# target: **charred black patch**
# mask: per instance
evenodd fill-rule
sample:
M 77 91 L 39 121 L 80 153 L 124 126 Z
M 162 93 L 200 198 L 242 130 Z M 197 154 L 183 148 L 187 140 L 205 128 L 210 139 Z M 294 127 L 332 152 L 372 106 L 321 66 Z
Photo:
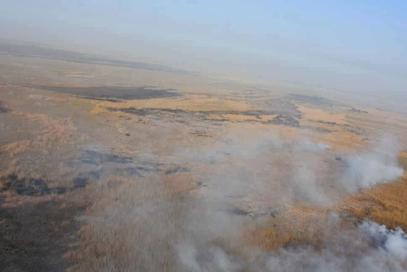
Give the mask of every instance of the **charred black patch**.
M 100 171 L 96 171 L 85 174 L 87 175 L 82 174 L 72 180 L 74 188 L 62 187 L 49 188 L 47 184 L 43 179 L 25 178 L 20 178 L 16 175 L 12 174 L 8 176 L 2 178 L 3 186 L 0 190 L 0 192 L 13 191 L 19 195 L 30 196 L 42 196 L 52 194 L 63 194 L 75 190 L 79 188 L 84 188 L 88 184 L 90 177 L 98 178 L 100 174 L 98 172 Z
M 90 180 L 93 179 L 99 179 L 101 175 L 104 171 L 104 169 L 99 169 L 101 170 L 97 170 L 79 174 L 77 177 L 72 180 L 72 182 L 74 186 L 72 189 L 73 190 L 86 187 Z
M 139 99 L 166 98 L 180 96 L 172 89 L 156 89 L 145 87 L 132 87 L 112 86 L 90 87 L 77 87 L 55 86 L 30 86 L 30 87 L 39 89 L 44 90 L 75 95 L 89 99 L 105 100 L 109 101 L 110 100 L 114 102 L 120 102 L 116 99 L 132 100 Z
M 181 110 L 175 109 L 159 109 L 153 108 L 139 109 L 132 107 L 128 108 L 108 108 L 109 111 L 116 112 L 118 111 L 131 114 L 143 116 L 160 114 L 161 113 L 168 113 L 177 114 L 188 113 L 188 111 Z
M 19 179 L 16 175 L 10 175 L 6 179 L 7 181 L 4 185 L 1 191 L 15 191 L 18 195 L 35 196 L 41 196 L 51 194 L 53 193 L 58 194 L 62 194 L 66 193 L 69 189 L 61 187 L 51 188 L 48 187 L 44 180 L 40 179 L 27 178 L 23 178 Z
M 262 110 L 255 110 L 251 111 L 206 111 L 205 113 L 209 114 L 224 115 L 241 115 L 255 117 L 259 119 L 260 119 L 262 115 L 271 115 L 276 114 L 276 111 Z
M 123 100 L 118 99 L 108 98 L 100 98 L 92 97 L 78 96 L 81 98 L 91 100 L 101 101 L 105 101 L 114 103 L 118 103 L 122 101 Z
M 161 170 L 158 166 L 156 167 L 148 167 L 138 166 L 136 167 L 129 167 L 118 169 L 116 170 L 117 174 L 121 175 L 136 176 L 140 177 L 144 177 L 144 173 L 160 172 Z
M 200 130 L 196 130 L 196 131 L 190 133 L 190 134 L 195 135 L 201 137 L 213 137 L 205 131 Z
M 275 111 L 264 110 L 242 111 L 189 111 L 178 109 L 154 108 L 146 108 L 140 109 L 132 107 L 128 108 L 115 108 L 110 107 L 106 109 L 110 110 L 108 111 L 118 112 L 116 111 L 132 114 L 143 116 L 152 115 L 159 115 L 164 113 L 177 114 L 187 114 L 194 115 L 200 117 L 205 120 L 214 120 L 208 117 L 210 115 L 241 115 L 255 117 L 261 119 L 261 115 L 273 115 L 278 113 Z M 214 119 L 217 121 L 220 119 Z M 229 119 L 224 119 L 227 120 Z
M 6 113 L 10 111 L 10 109 L 6 107 L 4 102 L 2 101 L 0 101 L 0 113 Z
M 72 167 L 80 167 L 87 164 L 98 166 L 99 170 L 95 170 L 90 172 L 85 172 L 79 175 L 76 179 L 75 188 L 80 184 L 85 183 L 84 178 L 88 180 L 101 178 L 100 177 L 103 172 L 108 175 L 123 176 L 127 177 L 132 176 L 144 177 L 145 173 L 153 173 L 162 171 L 164 164 L 141 160 L 136 157 L 128 157 L 91 150 L 82 150 L 80 160 L 73 160 L 71 163 Z
M 20 204 L 16 206 L 2 206 L 8 195 L 0 194 L 0 271 L 65 271 L 73 265 L 72 261 L 64 260 L 63 256 L 69 249 L 73 249 L 73 244 L 77 243 L 79 239 L 76 234 L 80 226 L 78 222 L 75 218 L 82 213 L 88 204 L 86 201 L 79 203 L 68 202 L 68 204 L 54 198 L 51 200 L 44 199 L 39 203 Z M 73 180 L 75 188 L 65 188 L 61 187 L 53 188 L 49 188 L 45 180 L 41 179 L 18 177 L 15 173 L 1 178 L 2 187 L 0 192 L 12 191 L 22 196 L 37 197 L 53 194 L 61 194 L 84 187 L 86 179 L 79 177 Z M 86 173 L 90 176 L 96 174 Z
M 292 94 L 288 97 L 296 101 L 309 104 L 311 105 L 328 107 L 330 108 L 339 106 L 339 103 L 332 101 L 322 97 L 305 95 L 296 94 Z
M 293 117 L 289 115 L 282 115 L 280 114 L 277 116 L 272 120 L 271 121 L 272 124 L 278 125 L 282 125 L 292 127 L 300 127 L 299 121 Z
M 82 177 L 78 177 L 76 178 L 72 181 L 74 185 L 74 188 L 82 188 L 86 187 L 87 184 L 89 180 L 89 178 Z
M 312 121 L 315 122 L 332 126 L 335 126 L 340 127 L 345 130 L 356 135 L 363 135 L 363 130 L 359 128 L 350 126 L 351 125 L 345 124 L 340 124 L 335 122 L 331 122 L 319 120 L 320 121 Z
M 307 126 L 302 126 L 301 129 L 304 129 L 314 131 L 316 132 L 326 134 L 331 133 L 334 131 L 324 128 L 317 127 Z
M 50 201 L 32 205 L 26 205 L 14 207 L 7 207 L 0 206 L 0 219 L 2 223 L 0 230 L 0 271 L 30 271 L 34 272 L 47 271 L 64 271 L 73 264 L 63 261 L 62 257 L 69 248 L 69 245 L 77 241 L 75 234 L 79 229 L 79 223 L 75 220 L 75 216 L 82 212 L 85 206 L 70 206 L 61 210 L 60 207 L 62 203 L 58 201 Z
M 98 165 L 105 163 L 106 163 L 128 164 L 133 162 L 133 158 L 129 157 L 124 157 L 112 154 L 109 154 L 91 150 L 83 150 L 81 159 L 83 163 Z
M 231 210 L 231 213 L 235 215 L 242 216 L 248 216 L 252 213 L 251 212 L 243 210 L 239 208 L 235 208 Z
M 268 99 L 264 98 L 258 102 L 263 103 L 265 107 L 271 109 L 277 113 L 280 114 L 286 115 L 299 116 L 301 113 L 296 105 L 287 99 L 282 98 L 272 99 Z
M 91 177 L 96 179 L 100 178 L 101 174 L 105 171 L 102 169 L 99 170 L 91 171 L 85 174 L 83 174 L 87 177 Z
M 189 169 L 185 167 L 177 166 L 175 167 L 170 169 L 165 172 L 166 175 L 173 174 L 180 172 L 189 172 Z
M 368 114 L 368 112 L 363 110 L 362 110 L 352 107 L 352 108 L 348 110 L 350 112 L 362 114 Z
M 247 211 L 237 207 L 234 208 L 229 211 L 234 215 L 241 216 L 247 216 L 252 218 L 255 219 L 262 217 L 266 217 L 264 216 L 275 218 L 278 216 L 279 210 L 276 208 L 271 208 L 261 211 L 253 212 L 255 211 Z

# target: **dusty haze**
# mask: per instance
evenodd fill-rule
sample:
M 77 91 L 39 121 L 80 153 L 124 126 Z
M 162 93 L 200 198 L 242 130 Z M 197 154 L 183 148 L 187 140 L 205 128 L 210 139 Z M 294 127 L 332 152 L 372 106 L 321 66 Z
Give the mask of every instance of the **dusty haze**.
M 132 1 L 85 1 L 61 2 L 36 0 L 2 3 L 0 21 L 0 271 L 147 271 L 224 272 L 257 271 L 281 272 L 300 271 L 407 271 L 407 173 L 407 133 L 405 89 L 405 51 L 403 3 L 375 5 L 362 1 L 349 5 L 342 3 L 248 3 L 236 1 L 185 1 L 136 3 Z

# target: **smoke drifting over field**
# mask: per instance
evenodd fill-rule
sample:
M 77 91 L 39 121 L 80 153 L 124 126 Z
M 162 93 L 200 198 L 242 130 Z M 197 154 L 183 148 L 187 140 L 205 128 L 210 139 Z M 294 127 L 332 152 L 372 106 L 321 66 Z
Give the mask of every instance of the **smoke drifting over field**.
M 365 222 L 356 229 L 336 233 L 339 227 L 339 221 L 329 218 L 324 222 L 326 241 L 321 244 L 318 250 L 312 247 L 301 246 L 294 248 L 281 249 L 272 254 L 258 252 L 254 249 L 247 249 L 245 260 L 228 254 L 222 249 L 214 245 L 200 246 L 193 244 L 181 244 L 178 248 L 180 262 L 190 271 L 223 271 L 227 272 L 238 271 L 339 271 L 405 271 L 405 267 L 407 240 L 402 230 L 390 231 L 386 230 L 384 226 L 380 226 L 372 222 Z M 331 218 L 338 215 L 330 215 Z M 250 256 L 249 250 L 253 251 Z
M 388 136 L 380 140 L 378 146 L 373 151 L 369 151 L 359 155 L 346 156 L 345 161 L 345 169 L 342 174 L 341 181 L 343 184 L 343 189 L 351 193 L 361 189 L 369 188 L 377 184 L 393 181 L 400 177 L 403 173 L 403 169 L 399 166 L 398 167 L 397 158 L 398 152 L 400 151 L 397 142 L 394 138 Z
M 339 214 L 327 211 L 342 198 L 355 190 L 368 188 L 378 183 L 394 181 L 404 173 L 397 163 L 397 149 L 390 150 L 385 142 L 379 149 L 360 154 L 335 154 L 328 146 L 305 141 L 285 141 L 274 135 L 266 135 L 255 140 L 237 136 L 219 141 L 217 145 L 202 152 L 187 150 L 179 151 L 174 162 L 188 165 L 194 178 L 191 183 L 196 184 L 183 190 L 177 190 L 175 195 L 164 194 L 173 184 L 158 175 L 150 176 L 136 183 L 130 183 L 111 196 L 109 189 L 99 189 L 101 201 L 91 208 L 102 210 L 97 218 L 88 218 L 91 237 L 101 237 L 105 243 L 113 245 L 111 249 L 106 249 L 104 260 L 97 259 L 91 268 L 101 271 L 194 271 L 198 272 L 221 271 L 229 272 L 244 271 L 406 271 L 407 241 L 402 230 L 389 231 L 373 222 L 358 222 Z M 312 242 L 293 241 L 293 243 L 284 243 L 275 251 L 267 251 L 259 244 L 247 238 L 258 229 L 272 228 L 269 220 L 273 219 L 288 223 L 285 235 L 298 235 L 298 231 L 305 237 L 311 237 Z M 304 207 L 317 211 L 309 220 L 293 212 L 293 207 Z M 391 151 L 390 154 L 381 154 L 382 150 Z M 113 249 L 117 245 L 120 249 Z

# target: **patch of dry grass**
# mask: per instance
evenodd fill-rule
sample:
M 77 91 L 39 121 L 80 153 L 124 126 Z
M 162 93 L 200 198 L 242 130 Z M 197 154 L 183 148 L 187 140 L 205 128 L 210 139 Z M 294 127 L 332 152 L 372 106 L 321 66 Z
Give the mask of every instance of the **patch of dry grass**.
M 21 140 L 23 141 L 18 141 L 0 146 L 0 154 L 4 153 L 8 155 L 11 158 L 15 156 L 16 154 L 30 150 L 29 149 L 29 144 L 30 142 L 26 140 Z
M 189 181 L 188 175 L 176 174 L 162 178 L 162 174 L 158 173 L 147 178 L 130 178 L 110 177 L 99 181 L 99 184 L 93 184 L 90 188 L 93 192 L 93 201 L 82 220 L 83 224 L 78 234 L 82 238 L 79 248 L 68 251 L 64 256 L 64 260 L 78 263 L 69 270 L 72 271 L 159 271 L 153 267 L 168 267 L 170 272 L 177 259 L 174 255 L 173 245 L 177 238 L 174 234 L 183 224 L 182 217 L 182 205 L 171 205 L 166 201 L 187 189 Z
M 193 189 L 196 188 L 196 185 L 191 174 L 189 173 L 183 173 L 167 174 L 166 175 L 164 171 L 162 175 L 162 180 L 164 184 L 165 195 L 170 199 L 175 197 L 175 198 L 183 194 L 187 193 Z
M 326 220 L 328 214 L 326 210 L 302 205 L 294 205 L 282 214 L 270 219 L 266 226 L 258 226 L 246 232 L 245 237 L 247 242 L 253 245 L 258 246 L 267 251 L 274 251 L 281 247 L 288 247 L 291 245 L 310 245 L 316 247 L 323 241 L 323 224 L 320 223 Z
M 390 228 L 400 227 L 406 231 L 407 227 L 407 174 L 405 173 L 398 181 L 394 183 L 380 184 L 369 190 L 363 191 L 353 196 L 344 199 L 338 206 L 338 210 L 349 213 L 351 216 L 362 219 L 369 219 L 381 224 L 383 224 Z M 402 152 L 399 157 L 399 163 L 404 167 L 402 168 L 407 169 L 407 152 Z

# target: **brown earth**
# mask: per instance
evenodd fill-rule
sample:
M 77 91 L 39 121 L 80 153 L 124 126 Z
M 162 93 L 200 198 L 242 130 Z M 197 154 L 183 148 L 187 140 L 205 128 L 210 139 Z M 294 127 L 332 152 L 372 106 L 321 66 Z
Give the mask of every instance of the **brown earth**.
M 380 110 L 350 102 L 337 101 L 328 95 L 324 97 L 291 89 L 252 85 L 224 79 L 209 79 L 197 75 L 169 72 L 164 69 L 142 69 L 131 65 L 84 63 L 2 54 L 0 58 L 0 171 L 1 175 L 0 240 L 0 271 L 64 271 L 69 268 L 79 271 L 99 271 L 107 260 L 119 264 L 132 259 L 137 252 L 133 251 L 131 238 L 134 228 L 149 229 L 148 223 L 140 225 L 115 217 L 113 212 L 126 215 L 131 212 L 128 207 L 137 207 L 143 203 L 169 202 L 175 205 L 168 220 L 177 218 L 182 222 L 190 199 L 209 187 L 204 177 L 217 171 L 223 174 L 229 163 L 249 167 L 239 160 L 239 155 L 222 154 L 208 155 L 209 161 L 200 161 L 196 158 L 221 143 L 226 143 L 237 134 L 248 141 L 271 134 L 277 134 L 283 140 L 289 141 L 305 139 L 330 146 L 332 151 L 354 153 L 369 148 L 383 131 L 390 132 L 399 138 L 403 149 L 407 149 L 407 122 L 404 114 Z M 259 225 L 250 225 L 242 235 L 247 243 L 270 251 L 297 244 L 305 244 L 317 247 L 322 238 L 317 222 L 327 216 L 328 210 L 298 203 L 290 206 L 284 214 L 271 213 Z M 404 197 L 407 193 L 407 179 L 405 174 L 397 182 L 379 185 L 353 195 L 347 195 L 334 207 L 328 208 L 354 217 L 373 220 L 392 228 L 399 226 L 407 230 L 407 204 Z M 266 197 L 250 204 L 253 211 L 240 208 L 234 210 L 238 216 L 264 217 L 258 207 L 268 206 L 270 200 Z M 123 224 L 98 229 L 98 218 L 111 218 Z M 169 248 L 170 233 L 156 241 Z M 400 165 L 407 168 L 407 155 L 403 151 L 399 157 Z M 146 243 L 152 238 L 136 234 L 136 238 Z M 262 171 L 264 165 L 255 166 L 256 170 Z M 244 197 L 236 195 L 237 203 Z

